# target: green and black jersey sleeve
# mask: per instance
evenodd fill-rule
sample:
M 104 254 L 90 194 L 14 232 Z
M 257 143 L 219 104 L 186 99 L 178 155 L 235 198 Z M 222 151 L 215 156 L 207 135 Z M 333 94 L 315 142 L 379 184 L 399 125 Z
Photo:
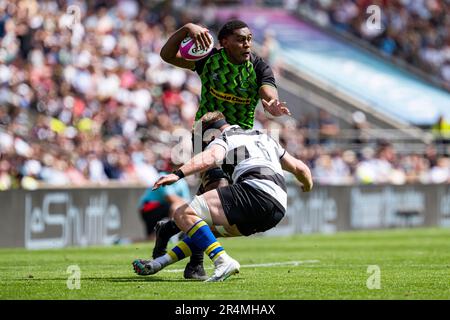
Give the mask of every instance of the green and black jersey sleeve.
M 270 66 L 261 58 L 251 53 L 250 60 L 242 64 L 238 65 L 231 63 L 226 54 L 224 49 L 218 49 L 214 48 L 208 56 L 201 60 L 195 62 L 195 70 L 201 78 L 202 86 L 200 105 L 196 115 L 196 120 L 200 119 L 205 113 L 213 111 L 219 111 L 223 113 L 227 120 L 232 125 L 238 125 L 245 129 L 249 129 L 253 127 L 255 109 L 259 100 L 259 90 L 261 86 L 266 85 L 276 87 L 274 76 Z

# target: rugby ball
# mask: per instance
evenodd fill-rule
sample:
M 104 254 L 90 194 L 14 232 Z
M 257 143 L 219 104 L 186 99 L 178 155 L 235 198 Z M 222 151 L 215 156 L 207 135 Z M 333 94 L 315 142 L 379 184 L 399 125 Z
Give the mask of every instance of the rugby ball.
M 211 40 L 211 44 L 206 50 L 198 48 L 195 44 L 194 40 L 188 36 L 181 42 L 179 50 L 182 57 L 187 60 L 192 61 L 196 61 L 201 59 L 205 57 L 210 53 L 214 46 L 214 41 L 212 36 L 208 33 L 209 36 Z

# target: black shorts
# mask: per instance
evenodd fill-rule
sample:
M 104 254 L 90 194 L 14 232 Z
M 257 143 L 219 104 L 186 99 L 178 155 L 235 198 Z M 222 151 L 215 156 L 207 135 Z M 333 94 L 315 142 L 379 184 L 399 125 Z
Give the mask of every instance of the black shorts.
M 141 217 L 145 224 L 146 234 L 148 236 L 154 233 L 157 222 L 169 216 L 170 204 L 166 203 L 162 204 L 161 203 L 158 207 L 151 209 L 147 209 L 145 203 L 140 209 Z
M 241 234 L 247 236 L 259 232 L 263 232 L 276 226 L 285 215 L 285 210 L 275 199 L 268 194 L 249 185 L 243 182 L 240 182 L 235 184 L 217 189 L 224 211 L 230 225 L 236 225 Z

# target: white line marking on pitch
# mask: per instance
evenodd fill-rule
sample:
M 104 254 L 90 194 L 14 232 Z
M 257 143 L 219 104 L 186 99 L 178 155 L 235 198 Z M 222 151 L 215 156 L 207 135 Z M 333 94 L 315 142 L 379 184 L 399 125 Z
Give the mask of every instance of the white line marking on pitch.
M 298 266 L 302 264 L 311 263 L 317 263 L 321 261 L 317 260 L 305 260 L 303 261 L 297 261 L 279 262 L 265 263 L 257 264 L 253 264 L 241 265 L 241 267 L 265 267 L 282 266 L 286 266 L 290 265 L 294 266 Z M 182 272 L 185 270 L 183 269 L 170 269 L 168 270 L 164 270 L 162 271 L 169 272 Z M 213 267 L 205 267 L 205 269 L 213 269 Z

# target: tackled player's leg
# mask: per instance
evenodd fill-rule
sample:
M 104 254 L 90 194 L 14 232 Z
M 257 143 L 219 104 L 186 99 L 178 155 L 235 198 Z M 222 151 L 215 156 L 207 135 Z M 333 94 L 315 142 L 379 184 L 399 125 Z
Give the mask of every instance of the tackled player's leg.
M 161 221 L 156 225 L 155 230 L 156 237 L 155 246 L 153 250 L 153 259 L 163 256 L 167 251 L 167 244 L 171 237 L 180 232 L 180 230 L 173 219 L 168 221 Z M 201 178 L 201 184 L 197 193 L 199 195 L 211 190 L 229 185 L 229 179 L 221 168 L 216 167 L 209 170 L 204 173 Z M 203 251 L 193 249 L 189 263 L 186 266 L 184 272 L 184 278 L 189 279 L 205 280 L 207 276 L 203 266 Z
M 178 208 L 175 213 L 174 219 L 177 225 L 187 236 L 176 246 L 166 254 L 151 261 L 140 260 L 136 260 L 132 263 L 136 273 L 140 275 L 150 275 L 156 273 L 165 267 L 192 254 L 193 250 L 204 251 L 213 260 L 215 268 L 214 275 L 207 280 L 212 282 L 221 281 L 238 272 L 240 267 L 239 263 L 228 255 L 211 231 L 210 226 L 214 225 L 223 227 L 230 231 L 232 229 L 228 222 L 223 210 L 217 190 L 208 191 L 204 196 L 196 196 L 192 202 L 188 205 L 184 205 Z

